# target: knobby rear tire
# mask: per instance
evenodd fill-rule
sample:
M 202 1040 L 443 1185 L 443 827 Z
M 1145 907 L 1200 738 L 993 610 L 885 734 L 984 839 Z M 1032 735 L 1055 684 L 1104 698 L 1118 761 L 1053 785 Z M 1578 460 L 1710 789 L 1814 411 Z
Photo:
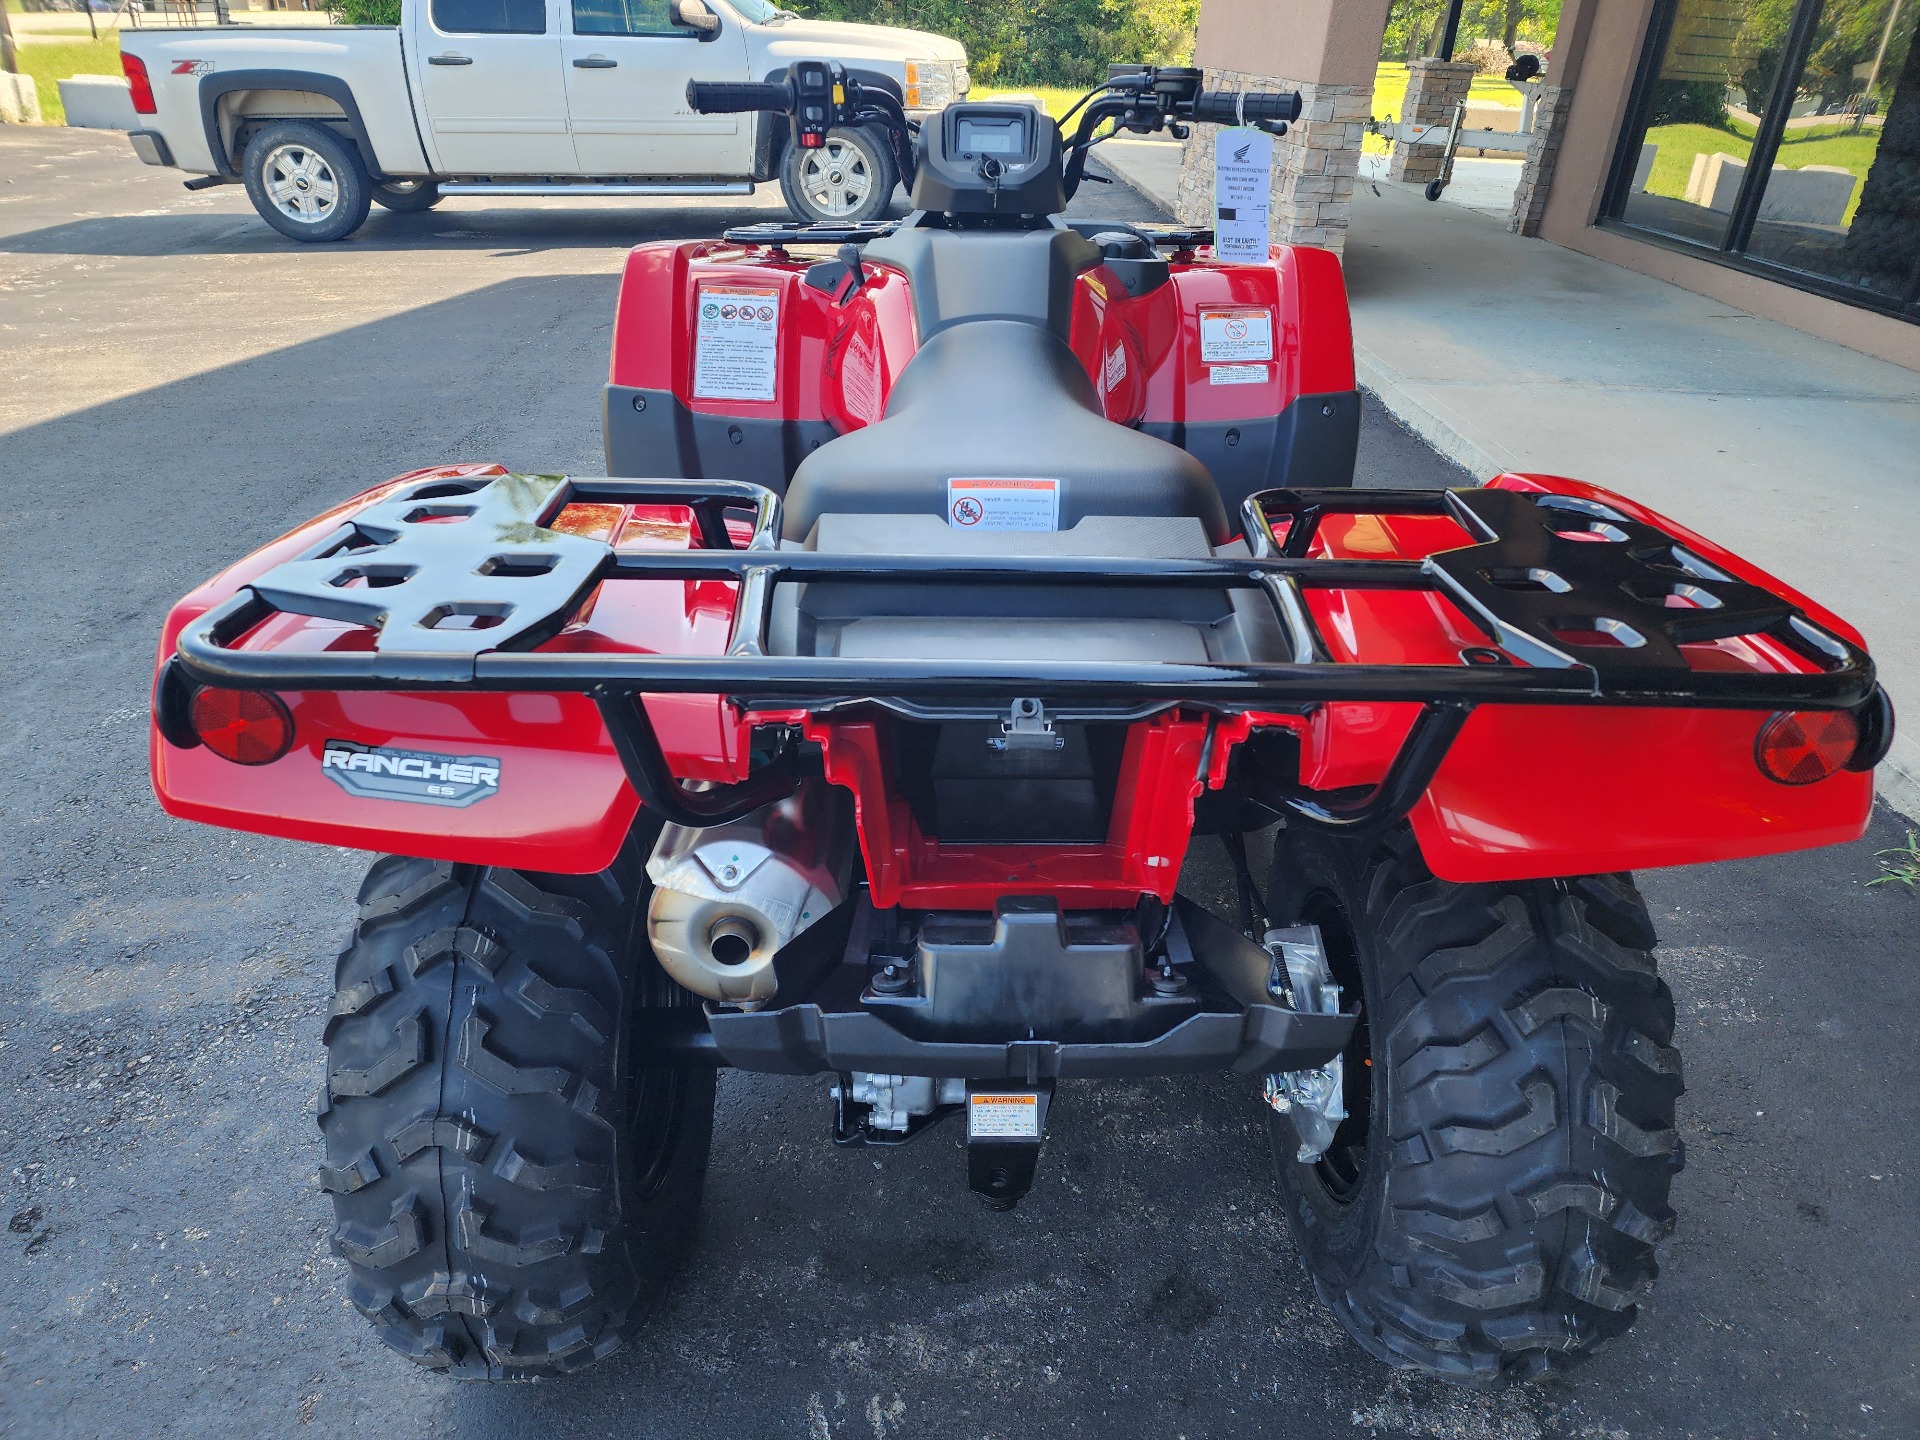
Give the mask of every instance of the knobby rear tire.
M 1560 881 L 1464 885 L 1433 878 L 1405 826 L 1367 843 L 1291 830 L 1279 837 L 1269 898 L 1275 921 L 1320 924 L 1336 977 L 1365 1018 L 1347 1058 L 1349 1118 L 1321 1164 L 1298 1164 L 1291 1121 L 1272 1115 L 1273 1146 L 1286 1208 L 1316 1291 L 1362 1348 L 1387 1363 L 1485 1387 L 1563 1369 L 1627 1329 L 1657 1273 L 1655 1245 L 1673 1231 L 1670 1184 L 1684 1159 L 1673 1116 L 1682 1087 L 1671 994 L 1655 972 L 1653 927 L 1630 876 L 1604 875 Z
M 326 1153 L 320 1179 L 335 1207 L 334 1248 L 351 1266 L 351 1299 L 385 1341 L 422 1365 L 470 1378 L 511 1379 L 578 1370 L 620 1346 L 689 1244 L 708 1156 L 715 1084 L 712 1071 L 645 1067 L 632 1024 L 643 1007 L 688 1002 L 634 939 L 646 898 L 637 864 L 591 877 L 549 877 L 391 857 L 376 862 L 362 887 L 357 931 L 338 961 L 336 994 L 326 1032 L 328 1071 L 319 1117 Z

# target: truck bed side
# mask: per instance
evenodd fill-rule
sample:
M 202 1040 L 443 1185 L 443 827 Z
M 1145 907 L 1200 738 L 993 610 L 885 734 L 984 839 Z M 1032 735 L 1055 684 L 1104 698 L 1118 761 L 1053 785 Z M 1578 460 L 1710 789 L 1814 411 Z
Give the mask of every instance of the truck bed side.
M 225 28 L 125 29 L 122 50 L 145 63 L 158 111 L 147 123 L 163 135 L 178 167 L 195 173 L 232 175 L 249 134 L 263 122 L 282 118 L 316 119 L 337 125 L 358 144 L 370 170 L 379 175 L 425 175 L 431 172 L 414 120 L 400 30 L 388 27 L 332 27 L 324 29 Z

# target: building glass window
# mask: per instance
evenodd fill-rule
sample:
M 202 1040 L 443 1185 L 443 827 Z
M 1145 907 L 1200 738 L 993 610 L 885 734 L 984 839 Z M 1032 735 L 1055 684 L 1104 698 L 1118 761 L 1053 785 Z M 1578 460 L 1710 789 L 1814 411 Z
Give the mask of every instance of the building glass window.
M 1920 0 L 1657 0 L 1629 122 L 1616 162 L 1607 215 L 1616 222 L 1662 235 L 1799 284 L 1920 318 L 1920 43 Z

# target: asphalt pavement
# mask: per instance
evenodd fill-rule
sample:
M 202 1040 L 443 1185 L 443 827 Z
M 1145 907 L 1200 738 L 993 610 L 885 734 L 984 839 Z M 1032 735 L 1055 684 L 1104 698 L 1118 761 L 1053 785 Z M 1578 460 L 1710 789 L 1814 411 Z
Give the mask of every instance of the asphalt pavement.
M 161 816 L 147 788 L 145 693 L 156 629 L 170 602 L 216 568 L 371 481 L 429 462 L 496 459 L 519 468 L 599 470 L 598 401 L 622 247 L 646 238 L 704 235 L 777 203 L 532 204 L 512 211 L 458 199 L 427 216 L 376 215 L 351 242 L 309 249 L 280 240 L 230 188 L 186 195 L 174 175 L 138 166 L 116 134 L 0 128 L 0 606 L 13 636 L 0 665 L 0 1290 L 0 1431 L 37 1437 L 370 1435 L 739 1437 L 1071 1436 L 1648 1440 L 1684 1436 L 1912 1436 L 1920 1432 L 1920 1249 L 1916 1213 L 1920 895 L 1865 884 L 1900 830 L 1883 815 L 1863 843 L 1804 855 L 1644 875 L 1678 1004 L 1689 1088 L 1680 1117 L 1689 1152 L 1660 1282 L 1634 1330 L 1571 1379 L 1488 1397 L 1385 1371 L 1350 1344 L 1310 1293 L 1276 1202 L 1256 1089 L 1231 1077 L 1062 1087 L 1035 1191 L 1015 1213 L 988 1213 L 967 1191 L 957 1129 L 885 1152 L 834 1149 L 824 1080 L 724 1075 L 702 1223 L 682 1275 L 636 1345 L 581 1377 L 520 1387 L 457 1386 L 416 1370 L 375 1342 L 346 1302 L 344 1268 L 330 1256 L 312 1113 L 330 969 L 367 856 L 196 827 Z M 1446 484 L 1461 474 L 1369 405 L 1361 461 L 1369 484 Z M 1145 201 L 1116 185 L 1083 198 L 1086 211 L 1145 215 Z M 1221 867 L 1201 860 L 1187 883 L 1217 891 Z

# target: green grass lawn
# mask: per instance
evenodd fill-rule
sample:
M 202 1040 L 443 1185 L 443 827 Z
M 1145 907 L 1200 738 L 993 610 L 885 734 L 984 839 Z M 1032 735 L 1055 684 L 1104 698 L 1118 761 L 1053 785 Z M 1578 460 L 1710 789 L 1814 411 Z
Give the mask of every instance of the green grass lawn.
M 1034 86 L 1025 87 L 1005 86 L 976 86 L 969 93 L 969 99 L 986 100 L 1009 94 L 1029 95 L 1039 98 L 1044 104 L 1049 114 L 1058 120 L 1084 94 L 1084 90 L 1071 88 Z
M 51 124 L 65 124 L 65 117 L 56 81 L 82 74 L 121 75 L 118 35 L 108 31 L 97 42 L 84 38 L 72 41 L 63 40 L 53 43 L 24 43 L 17 46 L 21 71 L 34 80 L 44 122 Z
M 1659 147 L 1646 187 L 1647 192 L 1676 199 L 1684 197 L 1696 154 L 1726 153 L 1746 162 L 1751 154 L 1753 127 L 1736 119 L 1725 129 L 1695 124 L 1660 126 L 1647 131 L 1647 140 Z M 1776 154 L 1775 166 L 1792 169 L 1808 165 L 1839 166 L 1863 181 L 1872 164 L 1880 136 L 1876 132 L 1851 133 L 1846 123 L 1788 130 Z M 1850 224 L 1861 193 L 1858 186 L 1842 222 Z

